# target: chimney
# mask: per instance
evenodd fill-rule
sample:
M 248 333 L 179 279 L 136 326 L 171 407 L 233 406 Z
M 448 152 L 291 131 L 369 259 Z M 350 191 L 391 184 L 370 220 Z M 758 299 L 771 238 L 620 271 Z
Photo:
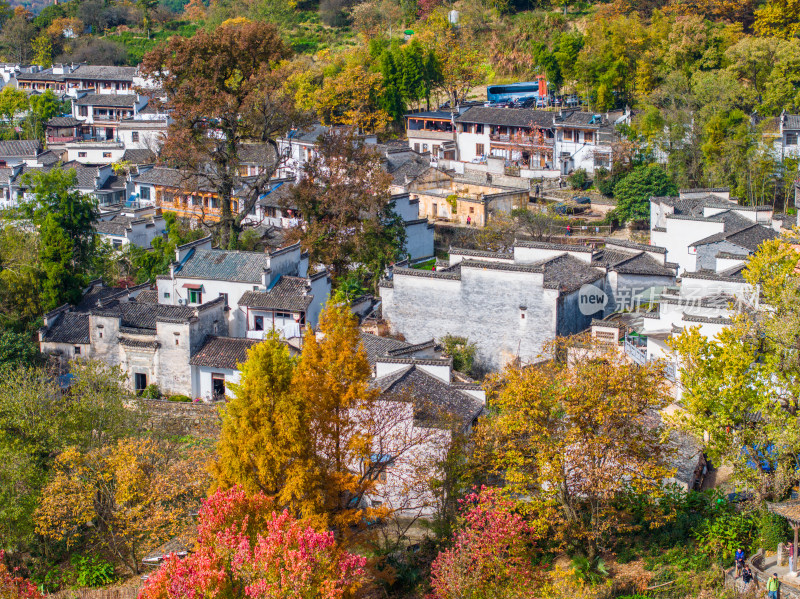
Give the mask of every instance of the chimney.
M 266 289 L 269 285 L 271 281 L 271 269 L 265 267 L 262 271 L 261 282 L 262 280 L 262 285 Z

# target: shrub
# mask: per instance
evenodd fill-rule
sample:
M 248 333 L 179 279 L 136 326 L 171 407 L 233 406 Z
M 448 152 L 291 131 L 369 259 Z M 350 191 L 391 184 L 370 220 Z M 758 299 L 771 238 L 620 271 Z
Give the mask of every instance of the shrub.
M 658 165 L 653 164 L 638 167 L 618 182 L 614 188 L 614 195 L 618 201 L 617 207 L 614 211 L 621 222 L 632 221 L 643 221 L 648 219 L 650 214 L 650 198 L 654 196 L 672 196 L 678 193 L 677 187 L 665 170 Z
M 114 566 L 108 562 L 96 556 L 89 557 L 79 556 L 74 556 L 71 561 L 76 570 L 77 576 L 77 584 L 81 587 L 99 587 L 111 584 L 114 580 Z
M 588 181 L 588 175 L 585 169 L 579 168 L 572 174 L 567 177 L 567 181 L 572 189 L 582 189 Z
M 188 396 L 179 394 L 177 395 L 172 395 L 168 397 L 168 401 L 174 402 L 178 402 L 191 403 L 192 399 Z
M 444 353 L 453 359 L 453 368 L 457 371 L 465 373 L 471 373 L 473 369 L 477 347 L 475 343 L 470 343 L 468 339 L 469 338 L 451 335 L 446 335 L 441 340 L 444 347 Z
M 158 399 L 160 396 L 159 387 L 154 383 L 147 386 L 141 393 L 140 397 L 147 399 Z
M 766 510 L 762 510 L 759 515 L 756 522 L 756 532 L 751 549 L 754 552 L 761 548 L 768 549 L 772 549 L 776 548 L 778 544 L 785 541 L 789 536 L 789 527 L 785 519 Z

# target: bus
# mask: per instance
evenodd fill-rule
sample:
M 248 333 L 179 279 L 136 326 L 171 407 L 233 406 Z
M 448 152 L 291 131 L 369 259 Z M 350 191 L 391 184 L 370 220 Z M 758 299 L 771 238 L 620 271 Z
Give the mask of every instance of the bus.
M 543 76 L 536 81 L 524 82 L 502 85 L 491 85 L 487 87 L 487 101 L 491 103 L 508 102 L 521 99 L 538 96 L 547 96 L 547 83 Z

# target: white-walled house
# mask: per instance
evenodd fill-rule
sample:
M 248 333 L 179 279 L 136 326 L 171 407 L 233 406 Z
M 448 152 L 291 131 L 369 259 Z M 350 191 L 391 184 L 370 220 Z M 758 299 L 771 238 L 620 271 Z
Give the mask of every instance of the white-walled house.
M 791 115 L 783 111 L 779 118 L 779 126 L 780 138 L 778 141 L 780 148 L 780 153 L 779 158 L 800 157 L 800 115 Z
M 597 251 L 589 247 L 517 241 L 509 254 L 450 248 L 449 266 L 439 267 L 435 272 L 396 267 L 392 270 L 391 277 L 381 282 L 382 313 L 393 332 L 403 334 L 408 342 L 417 343 L 433 338 L 439 340 L 449 334 L 465 337 L 478 346 L 478 359 L 491 368 L 497 369 L 511 362 L 532 363 L 541 358 L 548 344 L 558 337 L 578 333 L 589 328 L 591 321 L 617 309 L 629 309 L 642 293 L 653 288 L 660 289 L 675 284 L 676 266 L 667 262 L 665 250 L 621 241 L 607 240 L 607 247 Z M 588 304 L 596 297 L 605 298 L 603 302 Z
M 221 299 L 197 306 L 172 306 L 137 300 L 147 286 L 121 290 L 105 288 L 101 282 L 94 282 L 87 291 L 81 304 L 77 306 L 66 305 L 44 315 L 44 326 L 39 330 L 40 350 L 44 353 L 60 359 L 66 367 L 66 361 L 77 358 L 92 358 L 100 360 L 111 366 L 119 366 L 127 374 L 129 387 L 136 392 L 142 391 L 151 384 L 156 384 L 163 395 L 190 394 L 192 387 L 190 358 L 203 344 L 208 335 L 227 335 L 224 303 Z
M 298 337 L 306 326 L 315 327 L 321 310 L 330 293 L 330 279 L 326 271 L 308 276 L 308 258 L 297 244 L 269 252 L 250 252 L 213 249 L 208 237 L 176 248 L 176 261 L 171 265 L 170 274 L 157 277 L 158 302 L 164 304 L 194 306 L 221 298 L 228 308 L 227 325 L 232 337 L 264 338 L 265 332 L 274 329 L 279 330 L 285 338 Z
M 650 201 L 650 243 L 667 249 L 667 260 L 678 264 L 681 272 L 693 272 L 697 270 L 713 268 L 716 252 L 735 252 L 746 256 L 753 252 L 762 241 L 776 237 L 780 226 L 773 218 L 772 206 L 742 206 L 732 199 L 727 189 L 696 189 L 692 190 L 681 190 L 679 197 L 653 197 Z
M 192 398 L 208 402 L 234 398 L 235 394 L 231 388 L 229 383 L 239 383 L 241 376 L 239 366 L 247 360 L 247 351 L 259 342 L 259 340 L 243 338 L 214 336 L 208 336 L 202 346 L 190 359 L 192 382 Z M 297 350 L 289 345 L 290 352 L 296 354 Z
M 614 135 L 613 127 L 604 115 L 583 112 L 576 110 L 563 110 L 556 114 L 554 122 L 556 155 L 558 164 L 562 175 L 567 175 L 579 169 L 583 169 L 591 175 L 598 168 L 611 169 L 612 159 L 612 146 Z
M 135 208 L 122 207 L 117 211 L 101 212 L 95 224 L 95 229 L 101 239 L 111 244 L 116 248 L 121 248 L 129 244 L 147 249 L 151 247 L 153 239 L 166 235 L 166 224 L 161 212 L 153 207 Z

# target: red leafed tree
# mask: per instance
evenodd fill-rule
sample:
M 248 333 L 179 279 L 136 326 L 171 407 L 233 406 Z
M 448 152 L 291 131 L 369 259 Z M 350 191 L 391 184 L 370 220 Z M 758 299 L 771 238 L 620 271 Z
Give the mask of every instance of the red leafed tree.
M 250 497 L 238 486 L 226 491 L 218 491 L 206 501 L 199 515 L 197 544 L 194 552 L 182 560 L 173 554 L 148 581 L 138 599 L 183 599 L 218 598 L 279 599 L 300 598 L 343 599 L 350 598 L 363 582 L 365 559 L 339 550 L 332 532 L 318 532 L 304 525 L 286 512 L 276 514 L 268 497 L 261 492 Z
M 432 599 L 455 599 L 464 597 L 531 598 L 536 597 L 538 573 L 531 563 L 533 532 L 521 515 L 513 512 L 514 504 L 492 488 L 484 488 L 470 494 L 462 502 L 462 529 L 455 534 L 453 547 L 439 553 L 432 565 L 431 585 L 433 590 Z
M 0 550 L 0 598 L 7 599 L 42 599 L 42 595 L 34 584 L 10 571 L 4 563 L 4 552 Z

